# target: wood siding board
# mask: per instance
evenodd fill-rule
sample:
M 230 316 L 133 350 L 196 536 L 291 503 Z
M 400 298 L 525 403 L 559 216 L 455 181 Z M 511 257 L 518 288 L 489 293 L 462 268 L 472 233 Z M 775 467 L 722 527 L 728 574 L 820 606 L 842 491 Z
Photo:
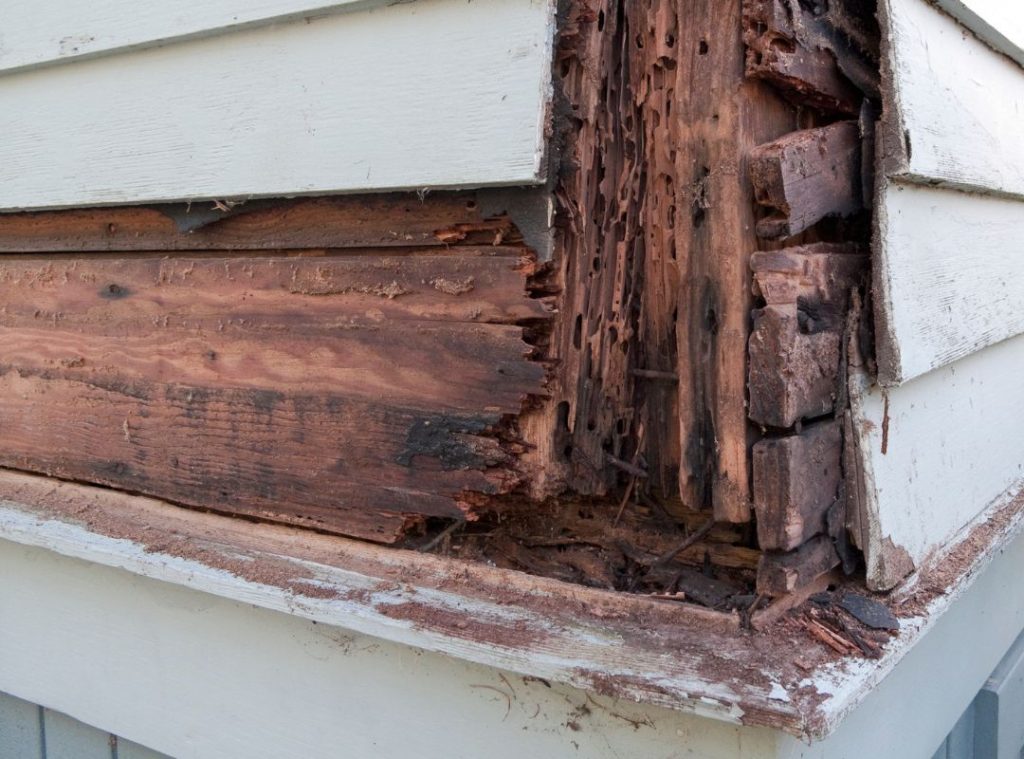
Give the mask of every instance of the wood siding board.
M 1024 119 L 1024 68 L 985 45 L 952 18 L 923 0 L 887 1 L 889 52 L 891 64 L 890 109 L 898 119 L 898 129 L 906 144 L 902 164 L 889 174 L 920 182 L 1024 198 L 1024 142 L 1021 138 L 1021 124 Z
M 0 217 L 0 252 L 7 253 L 266 250 L 288 250 L 406 248 L 411 250 L 432 247 L 438 254 L 474 241 L 490 246 L 513 231 L 511 221 L 484 218 L 479 206 L 498 202 L 485 199 L 490 190 L 476 192 L 415 194 L 407 193 L 265 201 L 255 210 L 229 216 L 186 233 L 178 230 L 170 216 L 156 207 L 140 206 L 6 214 Z M 174 206 L 179 210 L 213 208 L 213 204 L 193 203 Z
M 851 396 L 859 456 L 864 472 L 867 519 L 865 551 L 868 565 L 868 581 L 873 587 L 888 589 L 900 581 L 906 572 L 946 545 L 985 508 L 1007 492 L 1024 485 L 1024 464 L 1019 453 L 1024 449 L 1024 395 L 1020 391 L 1020 377 L 1024 375 L 1024 335 L 987 348 L 953 364 L 931 372 L 898 387 L 886 389 L 871 384 L 860 374 L 851 378 Z M 902 553 L 912 564 L 899 558 Z
M 879 370 L 882 383 L 896 386 L 948 365 L 975 352 L 1024 332 L 1024 280 L 1018 275 L 1021 262 L 1020 230 L 1024 227 L 1024 201 L 900 184 L 890 184 L 885 192 L 879 231 L 879 249 L 874 270 L 879 343 Z
M 680 485 L 684 502 L 694 507 L 712 507 L 717 518 L 740 523 L 750 519 L 750 431 L 745 400 L 747 376 L 746 351 L 753 303 L 749 254 L 760 247 L 755 230 L 755 214 L 748 165 L 750 149 L 796 129 L 795 110 L 766 84 L 745 78 L 745 49 L 742 38 L 742 1 L 697 0 L 687 5 L 678 69 L 674 113 L 678 114 L 677 173 L 682 189 L 675 234 L 680 286 L 678 331 L 680 434 L 683 450 Z
M 384 0 L 335 0 L 331 2 L 312 0 L 231 0 L 211 4 L 196 2 L 167 5 L 155 2 L 130 2 L 118 0 L 96 4 L 62 0 L 41 6 L 22 0 L 4 0 L 0 5 L 0 14 L 4 19 L 4 46 L 0 50 L 0 72 L 9 73 L 23 69 L 163 45 L 196 37 L 218 35 L 249 27 L 366 8 L 383 4 Z
M 552 4 L 530 0 L 483 0 L 469 4 L 456 0 L 423 1 L 293 22 L 0 77 L 0 127 L 6 137 L 1 154 L 0 210 L 399 189 L 543 183 L 544 135 L 550 84 Z
M 518 486 L 515 432 L 505 428 L 531 397 L 544 395 L 545 368 L 524 338 L 524 325 L 546 324 L 551 315 L 541 301 L 530 296 L 527 279 L 537 267 L 523 247 L 457 246 L 398 256 L 405 250 L 384 247 L 385 255 L 322 254 L 311 256 L 137 253 L 131 256 L 0 255 L 0 290 L 6 306 L 0 318 L 0 383 L 8 389 L 0 401 L 6 466 L 157 495 L 183 504 L 299 524 L 390 543 L 423 515 L 463 520 L 469 508 L 465 493 L 499 494 Z
M 996 50 L 1005 54 L 1024 67 L 1024 6 L 1002 0 L 935 0 L 936 5 L 952 15 Z

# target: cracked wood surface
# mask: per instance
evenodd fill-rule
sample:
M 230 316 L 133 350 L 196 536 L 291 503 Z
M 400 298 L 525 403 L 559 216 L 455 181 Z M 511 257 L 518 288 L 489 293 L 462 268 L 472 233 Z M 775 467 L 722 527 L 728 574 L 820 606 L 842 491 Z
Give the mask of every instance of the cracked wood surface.
M 530 398 L 544 394 L 545 369 L 524 337 L 526 327 L 548 322 L 549 308 L 526 289 L 537 266 L 522 244 L 493 245 L 508 222 L 485 222 L 461 201 L 461 221 L 451 224 L 453 205 L 444 199 L 434 217 L 418 208 L 408 237 L 444 237 L 449 246 L 371 248 L 381 229 L 402 237 L 403 200 L 325 204 L 329 211 L 354 210 L 376 222 L 348 228 L 348 240 L 359 239 L 361 249 L 178 252 L 173 255 L 140 251 L 117 259 L 104 254 L 0 255 L 0 290 L 5 305 L 0 317 L 0 426 L 3 430 L 2 465 L 163 497 L 182 504 L 304 525 L 390 543 L 425 515 L 463 520 L 481 495 L 497 495 L 518 487 L 523 477 L 517 457 L 525 449 L 513 421 Z M 261 229 L 305 244 L 304 227 L 323 206 L 317 203 L 222 221 L 235 229 L 194 232 L 227 243 Z M 59 222 L 60 239 L 86 245 L 96 238 L 95 221 L 110 218 L 149 224 L 159 221 L 140 210 L 45 215 Z M 10 242 L 39 221 L 24 215 L 0 218 Z M 162 228 L 143 233 L 158 248 L 173 249 L 184 236 Z M 466 244 L 482 228 L 492 245 Z

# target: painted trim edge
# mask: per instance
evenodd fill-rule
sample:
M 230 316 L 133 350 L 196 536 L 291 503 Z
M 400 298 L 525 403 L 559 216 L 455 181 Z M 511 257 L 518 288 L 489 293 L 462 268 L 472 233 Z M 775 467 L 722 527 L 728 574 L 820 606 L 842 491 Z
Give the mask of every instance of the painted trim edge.
M 718 673 L 723 660 L 738 663 L 753 652 L 748 636 L 727 624 L 710 625 L 713 616 L 676 612 L 677 622 L 645 638 L 635 615 L 640 609 L 665 611 L 664 605 L 544 579 L 285 528 L 195 512 L 149 499 L 22 475 L 12 475 L 55 493 L 64 488 L 89 491 L 94 501 L 71 514 L 9 498 L 0 499 L 0 538 L 271 610 L 492 667 L 554 681 L 585 690 L 737 724 L 767 726 L 810 741 L 827 738 L 916 645 L 1011 540 L 1024 531 L 1024 492 L 1000 499 L 898 593 L 908 598 L 948 555 L 977 541 L 975 530 L 995 524 L 962 573 L 916 617 L 906 620 L 880 661 L 842 661 L 807 675 L 815 696 L 806 699 L 793 690 L 780 700 L 778 688 L 782 673 L 757 669 L 764 677 L 744 683 Z M 112 537 L 88 522 L 115 514 L 120 528 L 141 530 L 146 540 Z M 271 564 L 273 581 L 258 582 L 223 567 Z M 338 560 L 332 565 L 298 556 L 297 545 L 327 547 Z M 522 640 L 474 638 L 481 625 L 499 631 L 526 630 Z M 700 641 L 720 652 L 716 669 L 703 668 Z M 395 575 L 444 574 L 437 583 L 395 580 Z M 513 590 L 513 602 L 495 600 L 488 581 Z M 679 641 L 665 640 L 666 629 L 674 631 Z M 186 545 L 196 558 L 180 555 Z M 124 509 L 129 502 L 139 505 L 138 511 Z M 666 659 L 666 644 L 675 652 Z

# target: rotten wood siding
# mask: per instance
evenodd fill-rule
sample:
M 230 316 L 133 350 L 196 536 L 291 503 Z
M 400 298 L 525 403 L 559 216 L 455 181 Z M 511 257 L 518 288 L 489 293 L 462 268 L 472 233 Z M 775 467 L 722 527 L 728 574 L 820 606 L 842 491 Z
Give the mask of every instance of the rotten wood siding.
M 550 320 L 550 306 L 530 290 L 537 263 L 506 219 L 483 220 L 475 195 L 290 201 L 224 220 L 191 234 L 178 232 L 171 218 L 154 209 L 137 208 L 0 216 L 0 289 L 2 293 L 0 391 L 1 465 L 156 495 L 179 503 L 391 542 L 424 516 L 464 519 L 478 499 L 519 489 L 525 474 L 517 458 L 525 445 L 514 422 L 531 398 L 544 396 L 545 369 L 529 339 Z M 128 256 L 100 253 L 124 244 L 134 248 Z
M 758 305 L 748 346 L 748 415 L 765 437 L 754 445 L 753 498 L 762 557 L 757 580 L 758 593 L 780 595 L 811 587 L 840 564 L 851 573 L 858 563 L 848 538 L 843 420 L 846 409 L 847 343 L 858 330 L 857 310 L 866 282 L 866 216 L 870 212 L 873 175 L 868 160 L 878 88 L 877 35 L 871 3 L 794 4 L 776 0 L 745 0 L 743 21 L 747 48 L 746 76 L 772 85 L 791 102 L 805 108 L 800 129 L 753 149 L 749 169 L 758 211 L 757 232 L 778 247 L 758 249 L 750 259 Z
M 384 190 L 544 184 L 545 134 L 549 112 L 554 3 L 544 0 L 417 0 L 413 2 L 361 5 L 337 3 L 332 11 L 303 16 L 289 13 L 281 23 L 250 27 L 242 21 L 274 13 L 265 1 L 242 14 L 236 26 L 228 8 L 218 4 L 186 20 L 154 12 L 150 2 L 135 4 L 129 15 L 138 30 L 113 23 L 99 2 L 70 15 L 83 34 L 98 37 L 85 47 L 107 41 L 117 54 L 0 72 L 0 210 L 31 209 Z M 10 0 L 0 4 L 0 16 L 37 17 Z M 5 23 L 5 41 L 32 22 Z M 51 44 L 38 41 L 38 58 L 55 56 Z M 154 34 L 170 38 L 170 44 L 152 45 Z M 193 27 L 210 25 L 205 36 Z

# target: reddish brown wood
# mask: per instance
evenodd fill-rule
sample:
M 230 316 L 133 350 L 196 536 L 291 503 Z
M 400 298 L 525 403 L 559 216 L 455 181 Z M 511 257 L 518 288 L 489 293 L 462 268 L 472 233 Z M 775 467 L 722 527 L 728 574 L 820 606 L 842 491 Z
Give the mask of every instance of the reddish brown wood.
M 740 0 L 691 0 L 678 9 L 674 102 L 670 124 L 678 133 L 668 148 L 675 155 L 678 198 L 673 222 L 680 287 L 677 335 L 681 437 L 683 452 L 680 481 L 684 503 L 711 510 L 721 521 L 744 522 L 750 520 L 750 448 L 752 437 L 746 411 L 746 350 L 752 306 L 749 254 L 760 246 L 756 236 L 752 185 L 749 180 L 748 157 L 753 147 L 796 129 L 796 111 L 766 84 L 745 78 Z
M 843 477 L 842 456 L 842 434 L 838 422 L 828 421 L 805 428 L 796 435 L 763 439 L 753 447 L 753 484 L 759 545 L 763 550 L 786 551 L 794 550 L 815 536 L 827 532 L 826 514 L 839 497 L 840 485 Z
M 755 293 L 764 298 L 766 305 L 754 313 L 754 325 L 749 344 L 749 415 L 755 422 L 770 427 L 790 427 L 801 419 L 819 417 L 831 412 L 840 393 L 840 374 L 848 303 L 851 291 L 861 285 L 867 265 L 867 258 L 856 245 L 821 244 L 754 253 L 750 261 L 755 280 Z
M 757 234 L 770 238 L 789 237 L 801 233 L 828 216 L 849 216 L 863 209 L 861 146 L 861 137 L 857 121 L 849 121 L 792 133 L 773 142 L 758 147 L 752 155 L 750 171 L 758 203 L 771 212 L 757 223 Z
M 475 193 L 441 193 L 422 196 L 410 193 L 367 196 L 343 196 L 298 200 L 258 201 L 258 210 L 239 213 L 190 232 L 180 232 L 171 217 L 154 207 L 94 208 L 62 211 L 4 214 L 0 219 L 0 252 L 140 251 L 203 251 L 436 246 L 443 250 L 454 244 L 489 244 L 508 241 L 515 230 L 509 220 L 487 221 L 481 213 Z
M 550 317 L 543 302 L 530 296 L 527 282 L 535 267 L 522 248 L 459 247 L 440 255 L 409 250 L 403 255 L 223 255 L 99 257 L 0 256 L 0 465 L 150 494 L 194 506 L 288 522 L 390 543 L 422 516 L 466 518 L 483 495 L 497 495 L 518 488 L 525 476 L 518 459 L 524 448 L 513 421 L 530 398 L 543 395 L 545 370 L 524 338 L 524 325 L 542 324 Z
M 783 0 L 744 0 L 744 38 L 748 47 L 747 75 L 772 83 L 799 105 L 851 115 L 859 112 L 864 95 L 878 95 L 877 35 L 871 9 L 861 2 L 842 2 L 820 3 L 812 10 L 805 4 Z
M 762 555 L 759 565 L 757 579 L 757 590 L 759 594 L 775 596 L 791 593 L 811 583 L 818 577 L 830 571 L 839 565 L 840 559 L 830 539 L 826 536 L 817 536 L 796 550 L 788 553 L 767 552 Z

